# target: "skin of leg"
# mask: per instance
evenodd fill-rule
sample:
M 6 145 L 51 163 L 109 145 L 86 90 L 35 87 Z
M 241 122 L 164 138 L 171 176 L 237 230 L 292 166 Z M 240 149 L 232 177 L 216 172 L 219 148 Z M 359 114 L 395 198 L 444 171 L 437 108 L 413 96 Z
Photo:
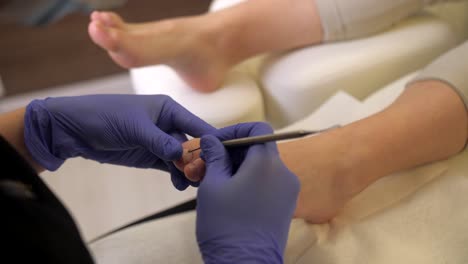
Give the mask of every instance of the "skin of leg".
M 110 12 L 94 12 L 91 16 L 91 21 L 88 28 L 91 39 L 98 45 L 106 50 L 115 62 L 126 68 L 136 67 L 155 64 L 166 64 L 170 66 L 191 86 L 195 89 L 204 92 L 209 92 L 219 88 L 226 72 L 234 65 L 248 58 L 261 53 L 290 49 L 321 42 L 323 33 L 317 9 L 313 0 L 256 0 L 244 2 L 230 8 L 216 12 L 203 15 L 170 19 L 148 23 L 134 24 L 125 23 L 119 16 Z
M 392 173 L 447 158 L 461 151 L 465 145 L 468 133 L 468 120 L 465 106 L 456 92 L 442 81 L 420 81 L 409 86 L 397 100 L 385 110 L 341 128 L 314 136 L 278 144 L 281 157 L 290 170 L 300 178 L 301 190 L 295 215 L 313 223 L 323 223 L 335 216 L 347 202 L 375 181 Z

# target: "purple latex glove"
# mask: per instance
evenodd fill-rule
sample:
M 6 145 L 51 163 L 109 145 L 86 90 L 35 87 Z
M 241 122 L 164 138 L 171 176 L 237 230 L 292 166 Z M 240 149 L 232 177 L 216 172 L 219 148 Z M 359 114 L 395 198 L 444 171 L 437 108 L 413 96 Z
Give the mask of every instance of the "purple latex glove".
M 34 100 L 27 107 L 25 117 L 25 142 L 34 159 L 45 168 L 52 171 L 58 169 L 66 159 L 78 156 L 104 163 L 108 163 L 141 168 L 155 168 L 170 171 L 172 180 L 177 189 L 185 189 L 190 183 L 184 176 L 170 161 L 180 159 L 183 151 L 181 142 L 186 140 L 184 133 L 197 137 L 209 133 L 214 133 L 215 129 L 185 109 L 169 97 L 164 95 L 91 95 L 85 96 L 50 98 L 43 100 Z
M 272 133 L 272 128 L 263 123 L 247 123 L 221 129 L 215 133 L 217 137 L 211 135 L 203 136 L 201 140 L 202 157 L 206 164 L 206 174 L 199 187 L 198 196 L 196 231 L 198 243 L 205 263 L 282 263 L 290 224 L 294 212 L 299 191 L 299 182 L 296 176 L 285 166 L 281 160 L 275 143 L 258 144 L 247 148 L 227 151 L 221 143 L 219 137 L 223 140 L 251 136 L 255 136 Z M 233 160 L 239 161 L 239 166 L 233 165 Z

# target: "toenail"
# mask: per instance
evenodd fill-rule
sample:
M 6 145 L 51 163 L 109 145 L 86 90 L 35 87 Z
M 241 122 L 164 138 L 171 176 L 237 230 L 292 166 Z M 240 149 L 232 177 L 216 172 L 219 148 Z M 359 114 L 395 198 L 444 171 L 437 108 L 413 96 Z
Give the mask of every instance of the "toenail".
M 183 151 L 183 155 L 182 157 L 184 164 L 190 163 L 191 162 L 193 157 L 193 153 L 192 152 L 188 152 L 188 149 L 184 149 Z

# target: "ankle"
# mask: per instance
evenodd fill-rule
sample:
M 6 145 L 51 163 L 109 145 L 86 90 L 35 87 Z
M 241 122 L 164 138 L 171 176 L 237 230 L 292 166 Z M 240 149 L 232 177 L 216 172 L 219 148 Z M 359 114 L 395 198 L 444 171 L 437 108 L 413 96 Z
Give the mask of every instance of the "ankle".
M 227 16 L 220 14 L 222 11 L 208 14 L 199 17 L 199 22 L 200 34 L 204 40 L 208 41 L 210 46 L 213 48 L 215 53 L 222 56 L 222 60 L 228 65 L 234 65 L 256 54 L 251 54 L 250 49 L 243 44 L 242 37 L 242 33 L 245 29 L 242 24 L 235 19 L 232 19 L 231 16 Z
M 327 171 L 331 179 L 332 184 L 335 188 L 335 195 L 338 203 L 344 204 L 370 185 L 375 179 L 371 177 L 372 173 L 369 169 L 368 158 L 366 150 L 356 143 L 353 135 L 354 131 L 347 126 L 345 127 L 336 129 L 322 134 L 315 137 L 317 144 L 315 144 L 324 157 L 321 163 L 330 165 L 325 167 L 324 171 Z
M 341 155 L 338 166 L 342 172 L 346 175 L 345 180 L 349 188 L 348 194 L 350 199 L 365 189 L 374 182 L 386 175 L 385 170 L 380 162 L 379 163 L 373 150 L 373 146 L 368 144 L 368 141 L 359 136 L 362 132 L 361 129 L 354 124 L 343 127 L 338 133 L 337 137 L 343 142 L 343 155 Z

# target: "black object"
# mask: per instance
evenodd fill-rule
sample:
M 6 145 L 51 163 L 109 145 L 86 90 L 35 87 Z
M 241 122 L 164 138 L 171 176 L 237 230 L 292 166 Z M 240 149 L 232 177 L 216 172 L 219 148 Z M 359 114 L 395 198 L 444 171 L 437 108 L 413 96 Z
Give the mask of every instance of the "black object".
M 37 174 L 29 165 L 4 139 L 0 137 L 0 151 L 2 159 L 2 171 L 0 175 L 0 206 L 1 210 L 0 225 L 0 244 L 1 250 L 0 263 L 20 263 L 77 264 L 89 264 L 94 263 L 71 216 L 62 204 L 43 182 Z
M 158 219 L 169 216 L 194 210 L 196 209 L 196 198 L 188 201 L 160 212 L 154 214 L 135 221 L 101 235 L 88 242 L 92 243 L 109 236 L 125 229 L 131 228 L 131 227 Z

